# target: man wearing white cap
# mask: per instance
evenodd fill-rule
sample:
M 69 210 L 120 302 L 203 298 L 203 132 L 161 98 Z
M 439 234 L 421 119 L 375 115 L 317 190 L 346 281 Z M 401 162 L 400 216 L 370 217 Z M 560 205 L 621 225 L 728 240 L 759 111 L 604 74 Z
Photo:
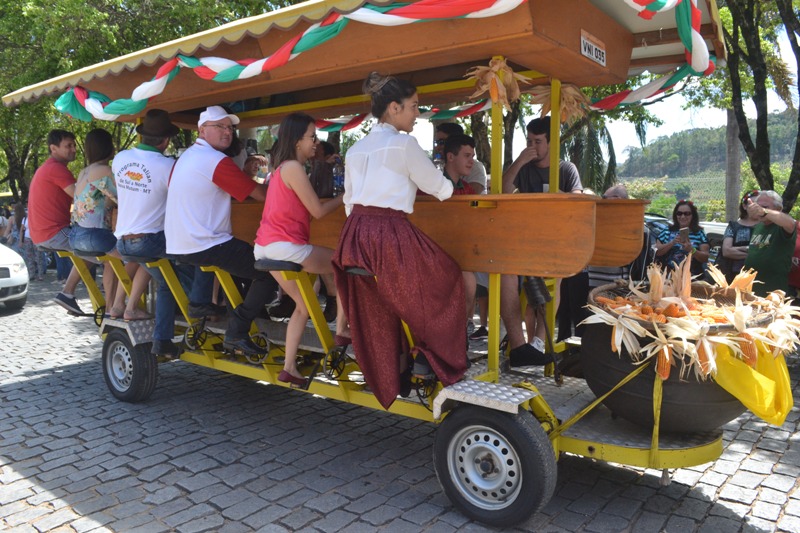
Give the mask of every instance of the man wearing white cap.
M 249 333 L 251 322 L 275 295 L 276 283 L 269 273 L 255 270 L 252 244 L 232 237 L 231 216 L 231 197 L 241 202 L 250 197 L 263 202 L 265 198 L 265 187 L 256 183 L 237 167 L 233 160 L 222 152 L 230 146 L 239 117 L 229 114 L 221 106 L 211 106 L 201 113 L 198 123 L 200 137 L 180 158 L 174 168 L 168 191 L 165 230 L 168 254 L 179 256 L 181 261 L 196 265 L 207 265 L 219 267 L 238 277 L 253 280 L 242 304 L 230 314 L 223 346 L 225 350 L 239 355 L 258 356 L 265 352 L 250 340 Z

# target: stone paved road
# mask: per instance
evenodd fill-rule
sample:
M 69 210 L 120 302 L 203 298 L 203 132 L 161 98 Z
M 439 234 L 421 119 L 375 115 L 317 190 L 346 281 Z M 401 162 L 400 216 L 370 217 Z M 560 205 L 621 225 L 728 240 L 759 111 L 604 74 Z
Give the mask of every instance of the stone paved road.
M 34 285 L 28 305 L 19 313 L 0 312 L 0 530 L 82 532 L 237 531 L 371 531 L 410 532 L 491 531 L 459 514 L 442 494 L 432 467 L 433 426 L 179 363 L 161 364 L 158 388 L 147 403 L 132 405 L 114 401 L 103 382 L 100 366 L 101 342 L 90 320 L 69 318 L 48 299 L 61 284 L 48 281 Z M 746 414 L 725 427 L 725 453 L 716 463 L 675 471 L 671 486 L 659 486 L 660 472 L 609 465 L 567 455 L 559 460 L 557 493 L 545 509 L 520 527 L 519 531 L 586 532 L 703 532 L 800 531 L 800 438 L 797 426 L 800 413 L 796 406 L 782 428 L 771 427 Z M 800 365 L 793 361 L 790 367 L 796 397 Z

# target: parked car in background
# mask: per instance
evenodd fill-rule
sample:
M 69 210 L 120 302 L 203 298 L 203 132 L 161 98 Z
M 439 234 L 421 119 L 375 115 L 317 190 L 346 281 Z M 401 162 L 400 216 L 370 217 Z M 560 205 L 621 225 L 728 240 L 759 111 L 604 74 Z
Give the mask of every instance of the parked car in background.
M 23 258 L 17 253 L 6 246 L 0 244 L 0 303 L 4 304 L 7 309 L 21 309 L 27 301 L 27 295 L 29 279 L 28 271 Z

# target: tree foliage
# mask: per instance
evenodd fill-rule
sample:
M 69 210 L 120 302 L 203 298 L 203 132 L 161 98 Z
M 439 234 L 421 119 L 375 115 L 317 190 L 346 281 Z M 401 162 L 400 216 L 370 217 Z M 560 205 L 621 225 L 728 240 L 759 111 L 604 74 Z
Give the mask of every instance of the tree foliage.
M 221 3 L 214 0 L 29 0 L 0 3 L 0 90 L 3 94 L 68 72 L 238 19 L 296 3 L 291 1 L 227 0 Z M 129 126 L 99 122 L 84 124 L 59 115 L 53 109 L 51 100 L 45 99 L 37 103 L 21 105 L 15 108 L 0 108 L 0 149 L 4 155 L 0 168 L 5 170 L 0 185 L 7 184 L 17 198 L 26 199 L 27 184 L 35 169 L 48 155 L 44 140 L 49 129 L 59 127 L 75 132 L 79 141 L 92 127 L 105 127 L 112 132 L 119 148 L 126 148 L 133 138 Z
M 660 137 L 643 148 L 632 147 L 628 149 L 628 159 L 619 167 L 619 175 L 623 177 L 658 177 L 667 176 L 671 178 L 690 177 L 699 174 L 710 172 L 725 175 L 725 126 L 716 128 L 701 128 L 677 132 L 669 136 Z M 770 160 L 791 165 L 794 141 L 797 135 L 797 117 L 791 109 L 780 113 L 769 114 L 770 150 Z M 754 121 L 749 120 L 750 127 L 754 127 Z

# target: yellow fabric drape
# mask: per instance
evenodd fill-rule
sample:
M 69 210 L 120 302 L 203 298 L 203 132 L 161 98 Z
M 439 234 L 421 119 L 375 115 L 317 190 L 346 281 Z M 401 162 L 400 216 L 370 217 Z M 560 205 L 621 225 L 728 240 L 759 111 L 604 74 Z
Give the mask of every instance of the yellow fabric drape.
M 778 426 L 782 425 L 793 405 L 793 399 L 788 369 L 783 354 L 775 357 L 757 341 L 758 355 L 756 367 L 752 368 L 742 361 L 732 355 L 730 349 L 722 345 L 717 347 L 717 372 L 714 378 L 717 383 L 732 395 L 738 399 L 752 412 L 764 421 Z

